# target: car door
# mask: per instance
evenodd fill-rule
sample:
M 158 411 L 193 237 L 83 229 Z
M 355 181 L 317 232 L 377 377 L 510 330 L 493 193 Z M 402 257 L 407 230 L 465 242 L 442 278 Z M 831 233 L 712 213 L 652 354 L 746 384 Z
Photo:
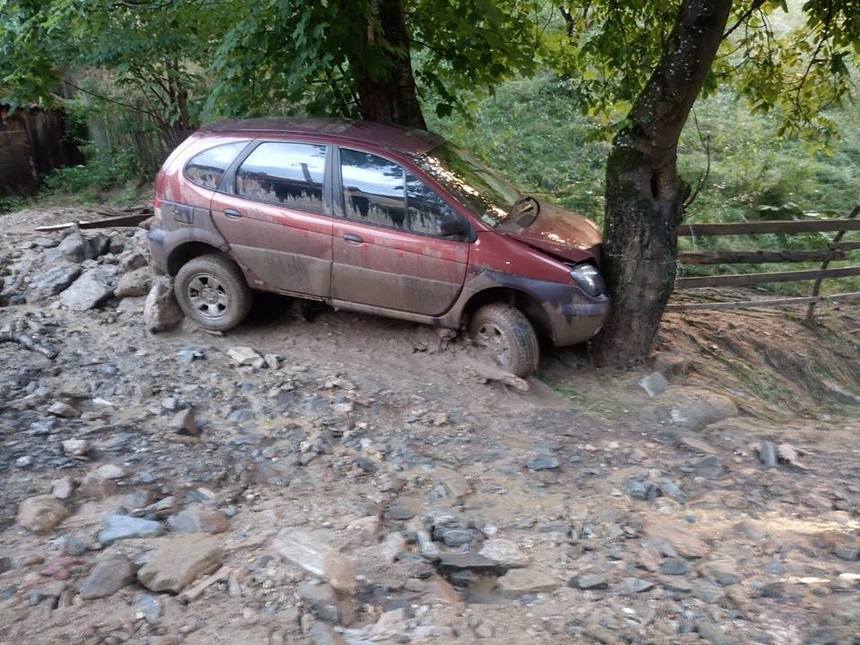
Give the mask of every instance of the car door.
M 261 141 L 245 156 L 236 161 L 225 187 L 213 197 L 211 209 L 215 224 L 230 246 L 230 252 L 246 273 L 252 286 L 263 289 L 326 299 L 330 296 L 332 252 L 332 236 L 331 201 L 326 172 L 329 148 L 326 144 L 292 141 Z
M 340 146 L 338 167 L 341 191 L 334 191 L 344 214 L 334 220 L 333 233 L 332 297 L 334 303 L 347 302 L 431 316 L 444 313 L 452 306 L 463 286 L 469 254 L 468 227 L 460 214 L 438 194 L 417 176 L 399 164 L 378 155 Z M 460 235 L 445 237 L 450 229 L 459 229 Z

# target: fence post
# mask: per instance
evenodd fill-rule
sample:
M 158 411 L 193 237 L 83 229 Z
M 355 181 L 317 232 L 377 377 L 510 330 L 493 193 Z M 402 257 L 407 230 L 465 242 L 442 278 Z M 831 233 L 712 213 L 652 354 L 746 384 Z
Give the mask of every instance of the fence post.
M 817 301 L 814 301 L 809 304 L 805 323 L 812 324 L 814 317 Z M 811 295 L 813 297 L 819 297 L 822 285 L 825 278 L 821 277 L 815 281 Z M 835 249 L 837 244 L 841 241 L 847 231 L 843 230 L 838 232 L 831 243 L 830 248 Z M 846 219 L 855 219 L 860 213 L 860 203 L 851 212 Z M 822 270 L 826 270 L 832 260 L 828 259 L 822 263 Z

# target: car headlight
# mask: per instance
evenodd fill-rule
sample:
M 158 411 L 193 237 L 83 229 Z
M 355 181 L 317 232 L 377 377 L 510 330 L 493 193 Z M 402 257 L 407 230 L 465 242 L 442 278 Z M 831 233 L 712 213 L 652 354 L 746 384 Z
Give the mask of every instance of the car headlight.
M 590 296 L 595 297 L 605 294 L 606 289 L 604 280 L 597 268 L 590 264 L 580 264 L 573 269 L 570 274 L 574 281 Z

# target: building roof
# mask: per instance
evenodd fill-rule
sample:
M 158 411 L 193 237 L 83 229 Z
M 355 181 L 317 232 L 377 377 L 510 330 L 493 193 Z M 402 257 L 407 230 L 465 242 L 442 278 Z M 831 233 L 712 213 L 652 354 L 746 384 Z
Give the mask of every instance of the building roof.
M 200 128 L 204 132 L 216 132 L 220 134 L 251 134 L 258 135 L 264 133 L 291 134 L 311 134 L 381 146 L 411 154 L 422 154 L 443 143 L 443 139 L 426 131 L 382 123 L 331 118 L 259 118 L 255 119 L 221 121 Z

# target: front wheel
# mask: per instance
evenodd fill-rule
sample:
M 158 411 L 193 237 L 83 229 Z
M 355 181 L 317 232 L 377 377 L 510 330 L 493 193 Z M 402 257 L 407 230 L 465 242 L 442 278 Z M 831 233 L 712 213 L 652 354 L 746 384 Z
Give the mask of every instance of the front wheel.
M 524 314 L 518 309 L 512 306 L 503 304 L 489 304 L 478 309 L 472 317 L 469 326 L 472 339 L 475 343 L 485 349 L 495 364 L 519 377 L 527 377 L 537 370 L 539 358 L 539 344 L 534 328 Z
M 239 268 L 228 257 L 212 254 L 206 254 L 192 259 L 179 270 L 175 282 L 175 292 L 179 305 L 190 319 L 205 329 L 216 331 L 226 331 L 238 325 L 249 313 L 252 303 L 252 295 Z

